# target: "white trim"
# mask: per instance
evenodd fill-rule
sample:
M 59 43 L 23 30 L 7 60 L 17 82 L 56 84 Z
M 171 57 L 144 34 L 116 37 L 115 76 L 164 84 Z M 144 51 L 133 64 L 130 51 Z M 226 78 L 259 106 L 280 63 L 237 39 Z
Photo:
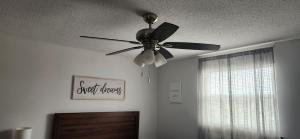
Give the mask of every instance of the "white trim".
M 229 54 L 241 52 L 254 50 L 257 49 L 267 48 L 271 47 L 275 47 L 275 44 L 279 42 L 281 42 L 293 40 L 300 39 L 299 35 L 298 37 L 297 37 L 286 39 L 279 40 L 273 41 L 262 43 L 257 44 L 249 45 L 242 47 L 235 48 L 223 50 L 218 51 L 214 52 L 207 53 L 198 55 L 197 57 L 199 58 L 203 58 L 212 57 L 216 56 Z

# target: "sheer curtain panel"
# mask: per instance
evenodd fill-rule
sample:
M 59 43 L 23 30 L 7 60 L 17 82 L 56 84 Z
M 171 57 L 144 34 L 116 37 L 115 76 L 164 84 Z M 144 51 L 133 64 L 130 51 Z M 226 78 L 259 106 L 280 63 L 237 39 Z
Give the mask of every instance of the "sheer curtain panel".
M 272 47 L 265 49 L 258 50 L 228 55 L 203 59 L 200 60 L 200 77 L 199 112 L 200 138 L 205 139 L 279 139 L 278 134 L 278 113 L 277 96 L 275 86 L 273 51 Z

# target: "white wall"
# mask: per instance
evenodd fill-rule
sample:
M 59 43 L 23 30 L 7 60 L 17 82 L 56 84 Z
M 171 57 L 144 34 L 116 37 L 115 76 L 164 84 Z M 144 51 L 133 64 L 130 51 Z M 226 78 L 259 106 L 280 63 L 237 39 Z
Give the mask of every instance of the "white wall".
M 26 126 L 33 127 L 33 139 L 47 139 L 50 137 L 51 121 L 51 114 L 65 112 L 92 112 L 140 110 L 140 139 L 156 139 L 157 105 L 156 70 L 151 69 L 152 81 L 149 85 L 146 78 L 140 76 L 140 69 L 130 60 L 123 57 L 115 56 L 107 57 L 102 53 L 79 49 L 59 46 L 52 44 L 27 40 L 11 37 L 0 36 L 0 138 L 5 139 L 9 138 L 10 130 L 17 127 Z M 83 75 L 108 78 L 126 79 L 126 97 L 125 101 L 82 100 L 70 100 L 71 90 L 71 80 L 73 75 Z
M 281 130 L 281 135 L 286 137 L 286 139 L 299 139 L 300 137 L 300 98 L 300 40 L 295 40 L 293 41 L 284 42 L 280 43 L 277 43 L 274 49 L 275 55 L 275 60 L 276 72 L 279 101 Z
M 188 60 L 173 61 L 162 67 L 158 71 L 158 139 L 197 139 L 197 81 L 198 63 L 198 59 L 186 59 Z M 182 96 L 183 94 L 182 104 L 173 104 L 169 103 L 168 97 L 169 83 L 173 81 L 177 81 L 181 79 L 182 87 Z

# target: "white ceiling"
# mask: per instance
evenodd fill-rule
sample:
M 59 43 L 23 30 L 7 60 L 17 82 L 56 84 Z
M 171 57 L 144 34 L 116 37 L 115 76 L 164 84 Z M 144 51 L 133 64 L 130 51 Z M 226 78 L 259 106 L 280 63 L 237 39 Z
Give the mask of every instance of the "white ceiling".
M 171 37 L 166 41 L 178 41 L 220 44 L 222 49 L 226 49 L 275 40 L 293 37 L 300 35 L 300 0 L 0 0 L 0 33 L 3 34 L 63 45 L 65 46 L 83 48 L 97 51 L 101 51 L 105 53 L 133 46 L 125 43 L 102 41 L 79 38 L 80 35 L 86 35 L 104 37 L 108 37 L 120 39 L 135 40 L 135 35 L 138 30 L 147 26 L 139 15 L 146 11 L 150 11 L 159 15 L 159 21 L 154 27 L 166 21 L 180 26 L 179 30 Z M 169 49 L 177 58 L 180 58 L 205 53 L 204 51 L 193 51 Z M 135 50 L 121 55 L 133 57 L 141 50 Z

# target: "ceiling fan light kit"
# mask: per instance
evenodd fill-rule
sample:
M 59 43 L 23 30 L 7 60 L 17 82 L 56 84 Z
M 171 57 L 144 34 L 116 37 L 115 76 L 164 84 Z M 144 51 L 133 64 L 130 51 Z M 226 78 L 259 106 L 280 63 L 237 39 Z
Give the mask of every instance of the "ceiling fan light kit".
M 148 65 L 154 64 L 157 68 L 167 63 L 167 59 L 175 57 L 165 48 L 185 49 L 194 50 L 219 50 L 221 45 L 208 44 L 200 43 L 178 42 L 169 42 L 161 43 L 175 33 L 179 27 L 173 24 L 165 22 L 160 25 L 155 29 L 152 28 L 152 24 L 153 24 L 158 20 L 158 16 L 153 13 L 148 13 L 143 16 L 144 21 L 149 24 L 148 28 L 141 29 L 137 32 L 136 37 L 137 41 L 122 40 L 118 39 L 107 38 L 87 36 L 79 36 L 83 38 L 96 39 L 112 41 L 124 42 L 137 45 L 143 45 L 124 49 L 106 54 L 107 55 L 113 55 L 133 50 L 143 48 L 144 50 L 138 55 L 134 58 L 134 63 L 141 67 L 145 67 L 143 66 Z
M 146 50 L 141 53 L 134 59 L 134 63 L 139 66 L 142 67 L 144 67 L 146 65 L 150 65 L 154 63 L 155 67 L 159 67 L 167 63 L 167 61 L 160 53 L 154 54 L 155 53 L 151 50 L 149 49 L 147 50 Z

